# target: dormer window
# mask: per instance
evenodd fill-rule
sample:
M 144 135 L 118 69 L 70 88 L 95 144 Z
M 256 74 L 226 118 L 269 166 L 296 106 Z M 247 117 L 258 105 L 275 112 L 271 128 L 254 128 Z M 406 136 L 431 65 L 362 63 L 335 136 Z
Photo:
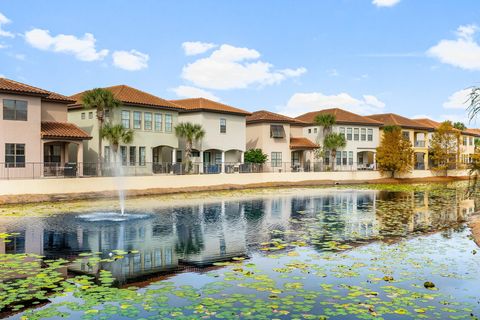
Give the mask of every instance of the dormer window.
M 271 138 L 284 138 L 285 136 L 285 131 L 283 125 L 271 125 L 270 128 L 270 132 Z

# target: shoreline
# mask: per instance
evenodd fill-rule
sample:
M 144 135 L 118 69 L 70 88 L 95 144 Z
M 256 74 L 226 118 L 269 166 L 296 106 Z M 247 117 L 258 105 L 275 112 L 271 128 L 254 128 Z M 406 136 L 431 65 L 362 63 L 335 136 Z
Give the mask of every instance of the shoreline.
M 254 189 L 271 188 L 308 187 L 317 187 L 343 185 L 396 184 L 440 183 L 445 183 L 468 180 L 469 176 L 456 176 L 438 177 L 430 176 L 432 177 L 412 178 L 387 178 L 359 180 L 314 180 L 292 181 L 281 181 L 239 184 L 225 184 L 198 186 L 162 188 L 131 189 L 125 191 L 127 197 L 137 197 L 163 195 L 176 195 L 207 192 L 229 191 Z M 53 202 L 60 202 L 86 200 L 103 200 L 114 199 L 118 197 L 118 191 L 94 191 L 92 192 L 71 192 L 52 194 L 43 193 L 27 194 L 0 195 L 0 205 L 9 205 Z M 56 180 L 60 182 L 63 180 Z

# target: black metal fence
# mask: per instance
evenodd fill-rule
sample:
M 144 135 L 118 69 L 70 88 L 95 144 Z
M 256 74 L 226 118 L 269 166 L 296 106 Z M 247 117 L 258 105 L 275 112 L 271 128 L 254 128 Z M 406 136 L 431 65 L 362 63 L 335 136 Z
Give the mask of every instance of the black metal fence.
M 374 164 L 347 164 L 333 165 L 320 162 L 293 163 L 289 162 L 268 162 L 264 164 L 242 163 L 157 163 L 148 162 L 141 164 L 120 163 L 116 164 L 111 163 L 99 165 L 96 163 L 68 163 L 64 164 L 56 163 L 30 163 L 22 163 L 15 166 L 5 163 L 0 163 L 0 179 L 26 179 L 87 177 L 100 176 L 109 177 L 118 175 L 125 176 L 173 175 L 200 174 L 207 174 L 264 173 L 303 172 L 330 172 L 370 170 L 376 170 Z

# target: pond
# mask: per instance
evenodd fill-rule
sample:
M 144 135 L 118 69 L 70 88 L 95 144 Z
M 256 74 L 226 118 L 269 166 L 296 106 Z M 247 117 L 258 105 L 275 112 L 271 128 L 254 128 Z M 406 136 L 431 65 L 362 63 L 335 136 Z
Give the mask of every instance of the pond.
M 480 315 L 480 255 L 465 222 L 475 212 L 477 195 L 467 195 L 465 183 L 450 184 L 340 187 L 336 188 L 298 188 L 183 196 L 132 199 L 127 202 L 127 213 L 123 216 L 114 211 L 110 202 L 77 204 L 61 203 L 37 206 L 22 206 L 2 208 L 0 219 L 0 317 L 15 319 L 65 318 L 82 319 L 364 319 L 477 319 Z

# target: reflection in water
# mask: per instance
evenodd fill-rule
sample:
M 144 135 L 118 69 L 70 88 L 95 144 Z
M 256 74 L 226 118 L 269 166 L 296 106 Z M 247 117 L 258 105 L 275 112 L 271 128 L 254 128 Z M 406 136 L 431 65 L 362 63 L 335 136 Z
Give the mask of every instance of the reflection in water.
M 277 231 L 311 228 L 315 230 L 315 247 L 321 251 L 327 242 L 333 240 L 345 242 L 372 240 L 382 236 L 405 235 L 412 232 L 437 229 L 462 221 L 474 211 L 474 201 L 465 198 L 463 192 L 453 189 L 441 196 L 434 191 L 408 192 L 389 192 L 370 190 L 318 190 L 301 196 L 288 194 L 255 199 L 204 202 L 182 207 L 161 208 L 146 214 L 139 219 L 128 220 L 102 219 L 88 219 L 84 215 L 67 214 L 41 218 L 26 218 L 2 222 L 3 232 L 19 232 L 12 241 L 0 245 L 0 253 L 34 253 L 50 258 L 63 258 L 74 260 L 81 252 L 100 252 L 103 258 L 109 258 L 114 250 L 133 251 L 117 261 L 100 265 L 94 268 L 89 265 L 87 260 L 72 266 L 71 270 L 95 274 L 100 268 L 108 270 L 122 283 L 136 280 L 144 276 L 190 270 L 234 257 L 248 255 L 257 250 L 260 243 L 269 241 L 273 238 L 290 237 L 285 241 L 295 239 L 295 233 L 285 234 Z

